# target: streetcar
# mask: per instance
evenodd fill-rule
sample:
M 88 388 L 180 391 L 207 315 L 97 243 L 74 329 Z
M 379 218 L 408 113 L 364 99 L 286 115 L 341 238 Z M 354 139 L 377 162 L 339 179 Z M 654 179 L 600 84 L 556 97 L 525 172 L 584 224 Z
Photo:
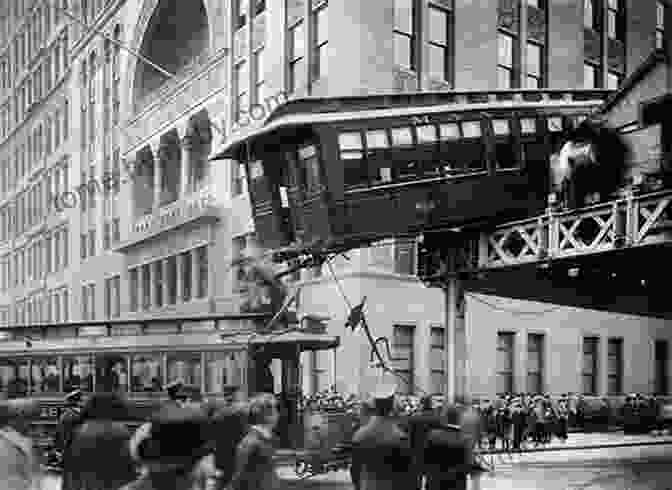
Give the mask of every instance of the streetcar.
M 45 325 L 3 328 L 4 341 L 0 341 L 0 394 L 7 399 L 30 397 L 40 400 L 41 416 L 31 424 L 32 437 L 44 449 L 52 446 L 59 419 L 65 404 L 65 395 L 75 389 L 82 390 L 85 399 L 97 392 L 117 392 L 129 401 L 129 420 L 125 421 L 133 428 L 144 422 L 157 407 L 167 399 L 166 386 L 177 379 L 194 390 L 193 398 L 215 406 L 228 403 L 236 396 L 244 397 L 260 391 L 280 392 L 287 412 L 285 424 L 300 425 L 300 352 L 337 348 L 340 339 L 315 328 L 265 328 L 271 316 L 267 314 L 240 314 L 227 316 L 215 315 L 185 318 L 62 323 Z M 287 427 L 286 432 L 302 432 L 302 427 Z M 281 368 L 273 372 L 270 368 L 274 359 Z

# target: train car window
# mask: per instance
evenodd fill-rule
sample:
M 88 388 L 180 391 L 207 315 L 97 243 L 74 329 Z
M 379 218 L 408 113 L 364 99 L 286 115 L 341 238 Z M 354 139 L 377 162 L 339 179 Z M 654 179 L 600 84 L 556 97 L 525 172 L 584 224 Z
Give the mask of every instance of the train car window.
M 131 359 L 131 386 L 133 392 L 158 392 L 162 391 L 162 371 L 161 367 L 162 361 L 162 354 L 154 353 L 152 354 L 141 354 L 133 355 Z
M 367 184 L 368 178 L 362 161 L 363 157 L 363 145 L 362 136 L 360 132 L 339 133 L 339 142 L 340 156 L 343 164 L 344 174 L 344 185 L 346 189 L 355 187 Z
M 413 145 L 413 141 L 412 132 L 410 127 L 401 127 L 397 128 L 391 128 L 392 144 L 395 146 L 409 146 Z
M 466 121 L 461 123 L 463 138 L 460 143 L 460 146 L 457 154 L 459 158 L 457 172 L 472 172 L 486 170 L 485 153 L 485 145 L 483 141 L 480 121 Z
M 28 375 L 28 360 L 4 359 L 0 361 L 0 378 L 1 388 L 8 398 L 27 397 L 29 384 Z
M 176 352 L 167 354 L 167 382 L 170 383 L 174 381 L 181 380 L 184 384 L 196 386 L 200 387 L 202 378 L 201 359 L 201 354 L 198 352 Z
M 371 150 L 375 149 L 379 149 L 388 148 L 389 146 L 387 135 L 387 132 L 384 130 L 375 130 L 371 131 L 366 131 L 366 137 L 367 149 Z
M 315 193 L 321 191 L 321 182 L 319 170 L 319 161 L 316 146 L 311 144 L 300 148 L 297 153 L 301 168 L 304 174 L 304 180 L 307 193 Z
M 93 392 L 93 379 L 94 361 L 92 355 L 83 355 L 81 356 L 64 356 L 62 360 L 63 366 L 64 391 L 68 392 L 79 389 L 85 392 Z
M 462 123 L 462 130 L 464 138 L 481 138 L 481 125 L 479 121 L 466 121 Z
M 521 118 L 520 120 L 521 134 L 524 135 L 532 134 L 536 133 L 536 120 L 533 118 Z
M 437 130 L 436 126 L 432 125 L 421 125 L 416 128 L 418 140 L 418 144 L 429 143 L 433 143 L 437 141 Z
M 440 138 L 442 141 L 453 140 L 457 140 L 460 138 L 460 134 L 459 127 L 457 123 L 449 123 L 445 124 L 440 124 Z
M 60 376 L 57 357 L 37 357 L 32 359 L 31 366 L 31 373 L 30 390 L 31 394 L 50 393 L 55 393 L 60 392 Z
M 243 384 L 245 373 L 245 356 L 243 352 L 223 352 L 207 352 L 206 355 L 205 381 L 206 393 L 215 394 L 219 394 L 224 393 L 232 388 L 240 388 Z
M 492 122 L 493 126 L 493 130 L 495 137 L 495 147 L 496 169 L 512 169 L 520 167 L 517 160 L 515 148 L 515 142 L 512 136 L 510 121 L 507 119 L 494 119 Z
M 492 121 L 494 134 L 497 136 L 507 136 L 511 134 L 510 121 L 506 119 L 495 119 Z

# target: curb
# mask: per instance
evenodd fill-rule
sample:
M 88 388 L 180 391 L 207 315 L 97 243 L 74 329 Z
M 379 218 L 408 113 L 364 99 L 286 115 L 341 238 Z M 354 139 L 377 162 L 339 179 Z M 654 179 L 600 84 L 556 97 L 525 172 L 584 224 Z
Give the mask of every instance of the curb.
M 582 450 L 618 448 L 647 446 L 664 445 L 672 445 L 672 439 L 667 440 L 637 441 L 623 443 L 616 442 L 612 443 L 574 446 L 570 445 L 566 446 L 544 447 L 526 449 L 521 451 L 509 452 L 502 450 L 488 451 L 484 451 L 479 454 L 484 455 L 509 454 L 523 454 L 545 452 Z

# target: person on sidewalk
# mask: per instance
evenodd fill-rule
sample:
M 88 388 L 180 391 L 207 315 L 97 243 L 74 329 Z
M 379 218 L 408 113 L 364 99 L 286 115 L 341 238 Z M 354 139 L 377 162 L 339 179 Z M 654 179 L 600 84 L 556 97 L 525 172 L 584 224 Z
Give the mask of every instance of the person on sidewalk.
M 280 417 L 280 409 L 278 401 L 272 394 L 262 393 L 252 398 L 249 403 L 248 410 L 250 429 L 238 446 L 236 453 L 235 470 L 230 481 L 224 488 L 228 490 L 275 490 L 279 488 L 280 484 L 273 459 L 278 438 L 273 434 Z
M 352 462 L 360 468 L 359 477 L 359 490 L 406 490 L 414 488 L 417 481 L 416 475 L 411 472 L 413 458 L 409 437 L 393 419 L 394 401 L 396 386 L 392 383 L 388 385 L 381 384 L 374 393 L 374 414 L 364 426 L 357 430 L 353 437 L 353 451 Z
M 35 419 L 39 417 L 40 409 L 39 404 L 34 400 L 16 399 L 3 402 L 0 406 L 0 479 L 2 483 L 0 487 L 4 490 L 38 490 L 43 488 L 44 475 L 41 469 L 41 459 L 33 441 L 28 435 L 30 419 Z

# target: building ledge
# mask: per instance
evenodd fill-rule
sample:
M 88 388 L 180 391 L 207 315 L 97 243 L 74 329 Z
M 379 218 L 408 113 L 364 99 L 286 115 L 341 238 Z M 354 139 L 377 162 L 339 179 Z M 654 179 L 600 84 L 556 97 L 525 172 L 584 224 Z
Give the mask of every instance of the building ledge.
M 215 222 L 220 219 L 219 208 L 215 205 L 213 196 L 209 194 L 200 196 L 194 199 L 181 200 L 159 209 L 135 221 L 130 234 L 130 238 L 112 249 L 116 252 L 124 253 L 150 239 L 186 225 L 202 221 Z

